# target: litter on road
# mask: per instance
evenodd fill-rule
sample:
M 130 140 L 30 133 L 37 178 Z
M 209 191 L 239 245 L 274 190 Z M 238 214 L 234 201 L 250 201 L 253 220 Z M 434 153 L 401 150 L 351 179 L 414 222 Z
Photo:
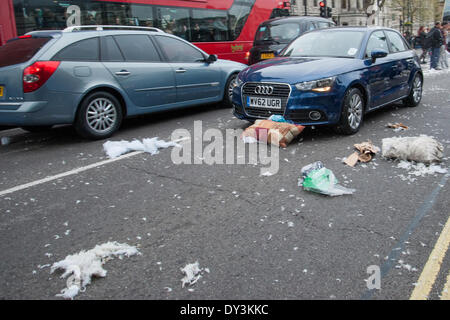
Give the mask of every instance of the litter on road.
M 386 127 L 394 129 L 395 133 L 396 132 L 409 129 L 409 127 L 401 123 L 397 123 L 393 124 L 392 123 L 388 123 Z
M 354 167 L 358 161 L 365 163 L 371 161 L 374 155 L 380 151 L 380 149 L 372 144 L 373 143 L 369 140 L 370 141 L 359 143 L 361 144 L 355 144 L 354 147 L 360 152 L 355 152 L 345 159 L 343 162 L 352 167 Z
M 204 269 L 199 267 L 199 262 L 196 262 L 191 264 L 187 264 L 185 267 L 180 269 L 185 275 L 185 277 L 181 279 L 183 289 L 186 284 L 190 286 L 196 283 L 202 276 L 202 272 L 204 271 L 208 273 L 209 273 L 209 269 L 208 268 L 204 268 Z
M 338 181 L 332 171 L 324 167 L 321 161 L 318 161 L 301 168 L 302 178 L 299 182 L 299 186 L 303 186 L 303 190 L 310 191 L 330 196 L 337 196 L 347 194 L 352 194 L 357 190 L 344 187 L 338 184 Z
M 66 287 L 59 294 L 55 295 L 67 299 L 73 299 L 80 291 L 84 291 L 86 286 L 90 284 L 92 276 L 105 277 L 107 272 L 102 266 L 105 263 L 115 257 L 123 258 L 123 256 L 129 257 L 140 253 L 136 247 L 116 242 L 108 242 L 103 244 L 95 246 L 93 249 L 86 251 L 83 250 L 78 253 L 73 255 L 69 255 L 63 260 L 54 263 L 51 267 L 51 273 L 58 269 L 62 269 L 66 271 L 61 275 L 61 278 L 69 277 L 66 282 Z
M 419 162 L 428 164 L 434 162 L 440 162 L 443 156 L 443 145 L 431 137 L 424 135 L 417 137 L 406 137 L 398 138 L 400 137 L 386 138 L 382 140 L 382 157 L 389 158 Z
M 432 164 L 427 166 L 423 163 L 418 163 L 416 164 L 403 160 L 396 166 L 399 168 L 405 169 L 408 171 L 408 175 L 418 176 L 422 176 L 422 177 L 428 174 L 437 174 L 435 173 L 444 174 L 448 172 L 448 170 L 444 168 L 443 168 L 439 165 Z
M 103 144 L 104 151 L 105 151 L 109 158 L 115 158 L 123 154 L 134 151 L 141 151 L 149 153 L 152 155 L 158 154 L 159 153 L 158 149 L 172 147 L 181 147 L 178 143 L 174 141 L 167 142 L 163 140 L 158 140 L 158 137 L 148 138 L 141 140 L 143 141 L 135 140 L 131 141 L 131 142 L 123 140 L 119 141 L 108 141 Z
M 289 143 L 303 131 L 304 126 L 291 124 L 290 123 L 271 121 L 273 120 L 256 120 L 255 123 L 246 129 L 245 130 L 242 135 L 242 139 L 246 142 L 253 142 L 258 141 L 268 143 L 285 148 Z

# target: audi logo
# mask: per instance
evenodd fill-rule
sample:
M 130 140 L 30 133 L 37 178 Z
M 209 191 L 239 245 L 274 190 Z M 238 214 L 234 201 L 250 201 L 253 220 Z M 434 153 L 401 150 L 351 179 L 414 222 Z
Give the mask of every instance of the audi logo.
M 261 85 L 257 85 L 259 86 L 256 86 L 254 91 L 256 94 L 271 95 L 273 92 L 274 88 L 271 86 Z

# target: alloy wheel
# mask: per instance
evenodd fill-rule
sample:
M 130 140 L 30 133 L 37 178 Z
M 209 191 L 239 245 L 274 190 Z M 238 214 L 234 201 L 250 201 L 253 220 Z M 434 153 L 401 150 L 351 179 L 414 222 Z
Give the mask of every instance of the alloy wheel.
M 415 80 L 414 78 L 413 89 L 413 98 L 415 103 L 417 103 L 420 101 L 422 94 L 422 82 L 420 78 L 421 77 L 416 76 Z
M 359 126 L 362 120 L 363 106 L 361 98 L 358 94 L 353 94 L 351 98 L 350 99 L 348 109 L 348 123 L 350 127 L 354 130 L 356 130 Z
M 107 98 L 101 97 L 102 98 L 97 98 L 90 102 L 86 110 L 86 118 L 88 126 L 93 130 L 99 133 L 102 133 L 112 129 L 117 121 L 117 112 L 113 102 Z

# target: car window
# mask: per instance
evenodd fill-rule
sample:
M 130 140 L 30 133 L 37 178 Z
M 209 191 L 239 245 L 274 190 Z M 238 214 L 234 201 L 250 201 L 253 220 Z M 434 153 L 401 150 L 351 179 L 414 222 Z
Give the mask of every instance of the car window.
M 155 36 L 155 38 L 169 62 L 193 62 L 204 61 L 205 57 L 202 53 L 191 45 L 186 43 L 182 41 L 171 37 L 161 36 Z
M 399 52 L 408 50 L 408 49 L 400 35 L 395 32 L 391 31 L 386 31 L 388 39 L 389 39 L 391 50 L 391 52 L 396 53 L 394 52 Z
M 389 52 L 388 43 L 387 45 L 386 37 L 383 31 L 377 31 L 373 33 L 372 33 L 368 41 L 366 49 L 366 57 L 371 57 L 371 52 L 376 49 L 381 49 L 386 51 Z
M 15 40 L 8 42 L 4 45 L 0 47 L 0 67 L 18 64 L 25 62 L 31 59 L 51 38 L 49 37 L 41 38 L 27 38 Z
M 117 44 L 112 36 L 101 37 L 101 60 L 104 61 L 113 61 L 111 62 L 118 61 L 124 61 L 124 58 Z
M 96 38 L 91 38 L 79 41 L 71 44 L 61 50 L 54 56 L 52 60 L 63 61 L 99 61 L 99 41 L 98 37 L 94 37 Z
M 268 25 L 260 26 L 257 32 L 255 40 L 258 41 L 273 41 L 283 43 L 287 43 L 299 35 L 301 31 L 299 23 L 283 23 L 285 24 L 272 25 Z
M 316 29 L 316 27 L 314 23 L 310 22 L 307 24 L 306 31 L 310 31 Z
M 304 34 L 295 40 L 282 51 L 281 55 L 295 57 L 332 57 L 355 58 L 359 51 L 365 33 L 360 31 L 347 30 L 335 31 L 332 29 L 328 30 L 320 30 Z
M 318 29 L 327 28 L 331 27 L 329 26 L 331 25 L 327 22 L 316 22 L 316 24 L 318 27 Z
M 131 62 L 157 62 L 161 61 L 158 53 L 154 45 L 149 36 L 145 35 L 116 35 L 114 37 L 126 61 Z

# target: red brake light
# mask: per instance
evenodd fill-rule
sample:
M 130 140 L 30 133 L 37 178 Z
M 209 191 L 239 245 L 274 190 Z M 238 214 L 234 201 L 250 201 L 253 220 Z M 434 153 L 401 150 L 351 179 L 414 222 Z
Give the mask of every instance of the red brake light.
M 59 65 L 61 61 L 39 61 L 26 68 L 23 73 L 23 92 L 26 93 L 32 92 L 40 88 L 51 76 L 55 72 Z
M 30 35 L 21 35 L 23 36 L 19 36 L 18 39 L 22 39 L 31 38 L 33 37 Z

